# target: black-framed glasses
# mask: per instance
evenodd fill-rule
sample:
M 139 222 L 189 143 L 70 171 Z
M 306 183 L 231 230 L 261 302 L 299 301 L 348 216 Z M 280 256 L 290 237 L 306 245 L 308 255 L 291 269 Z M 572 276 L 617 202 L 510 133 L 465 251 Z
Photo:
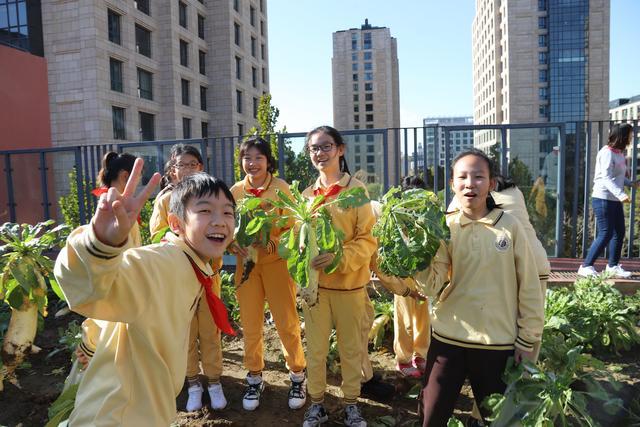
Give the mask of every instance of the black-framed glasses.
M 175 166 L 176 168 L 181 170 L 184 169 L 189 169 L 193 170 L 197 168 L 200 164 L 199 162 L 195 161 L 190 161 L 192 162 L 183 163 L 179 163 L 175 164 Z
M 320 152 L 330 152 L 333 148 L 335 144 L 336 143 L 327 143 L 323 144 L 315 145 L 310 145 L 309 148 L 309 152 L 312 154 L 316 154 Z

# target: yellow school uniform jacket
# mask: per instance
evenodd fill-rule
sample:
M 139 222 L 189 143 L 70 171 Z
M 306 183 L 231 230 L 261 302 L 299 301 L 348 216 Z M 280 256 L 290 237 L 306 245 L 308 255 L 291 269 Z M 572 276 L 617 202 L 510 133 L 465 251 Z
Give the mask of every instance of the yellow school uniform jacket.
M 155 239 L 156 235 L 169 226 L 168 221 L 169 207 L 171 195 L 171 187 L 166 187 L 155 197 L 153 209 L 149 222 L 150 231 L 151 235 L 151 239 Z
M 432 314 L 432 325 L 433 337 L 445 343 L 473 348 L 504 350 L 516 347 L 526 351 L 532 351 L 534 343 L 540 341 L 543 327 L 543 307 L 539 281 L 533 254 L 528 243 L 523 227 L 518 220 L 496 207 L 486 217 L 473 221 L 459 211 L 446 215 L 451 234 L 449 244 L 442 244 L 429 268 L 416 274 L 415 278 L 423 293 L 428 296 L 436 296 Z
M 361 288 L 369 282 L 370 278 L 369 266 L 371 257 L 376 249 L 377 243 L 372 234 L 372 230 L 375 220 L 370 204 L 366 203 L 360 207 L 343 210 L 334 205 L 326 207 L 332 219 L 333 226 L 344 233 L 343 248 L 343 255 L 335 272 L 328 274 L 321 271 L 319 277 L 319 288 L 343 290 L 352 290 Z M 345 173 L 338 184 L 346 189 L 358 187 L 365 188 L 364 184 L 358 180 Z M 314 198 L 314 190 L 322 187 L 319 177 L 315 184 L 304 190 L 303 195 L 310 199 Z
M 281 228 L 273 227 L 270 234 L 270 243 L 266 248 L 261 245 L 257 246 L 258 257 L 257 258 L 257 263 L 264 264 L 273 262 L 282 258 L 278 254 L 277 246 L 281 235 L 285 229 Z M 292 197 L 288 184 L 285 181 L 270 174 L 265 183 L 266 187 L 260 198 L 264 199 L 262 206 L 263 209 L 271 209 L 268 200 L 277 200 L 276 190 L 279 190 Z M 246 176 L 243 180 L 238 182 L 232 186 L 230 190 L 236 202 L 248 196 L 253 196 L 246 189 L 252 188 Z M 242 263 L 241 257 L 238 257 L 238 264 Z
M 89 365 L 78 390 L 75 408 L 70 417 L 70 425 L 131 426 L 151 425 L 156 426 L 167 426 L 174 420 L 176 413 L 175 398 L 181 389 L 186 371 L 189 328 L 202 289 L 186 255 L 187 253 L 207 276 L 213 274 L 210 263 L 205 263 L 179 238 L 169 233 L 166 237 L 170 242 L 131 249 L 129 243 L 122 247 L 111 247 L 98 241 L 90 224 L 74 230 L 56 261 L 54 272 L 72 310 L 90 318 L 102 320 L 102 331 L 93 359 Z
M 506 212 L 516 217 L 520 222 L 523 227 L 534 256 L 536 265 L 540 280 L 547 282 L 550 271 L 550 264 L 548 260 L 547 253 L 537 236 L 535 230 L 531 224 L 523 194 L 517 187 L 510 187 L 499 192 L 492 192 L 491 194 L 497 205 Z M 449 213 L 459 209 L 459 201 L 454 197 L 449 206 Z

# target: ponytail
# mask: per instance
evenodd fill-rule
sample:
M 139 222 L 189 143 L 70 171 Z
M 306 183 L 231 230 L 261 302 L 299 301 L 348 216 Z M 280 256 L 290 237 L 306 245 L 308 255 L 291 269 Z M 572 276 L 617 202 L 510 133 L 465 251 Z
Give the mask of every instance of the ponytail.
M 105 154 L 102 160 L 102 167 L 99 172 L 97 178 L 99 186 L 106 187 L 111 187 L 112 182 L 116 180 L 120 171 L 124 170 L 131 174 L 136 158 L 136 157 L 128 153 L 119 153 L 111 151 Z

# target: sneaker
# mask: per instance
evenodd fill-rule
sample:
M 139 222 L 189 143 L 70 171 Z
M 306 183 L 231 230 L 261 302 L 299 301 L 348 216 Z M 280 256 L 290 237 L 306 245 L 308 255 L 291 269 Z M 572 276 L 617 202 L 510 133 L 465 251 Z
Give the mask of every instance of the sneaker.
M 202 399 L 203 389 L 201 385 L 197 384 L 189 387 L 188 390 L 188 398 L 186 406 L 186 411 L 191 412 L 200 410 L 202 407 Z
M 350 404 L 345 406 L 345 412 L 344 425 L 351 427 L 366 427 L 367 424 L 363 417 L 362 417 L 358 408 L 355 404 Z
M 418 356 L 413 358 L 413 366 L 417 369 L 422 373 L 424 373 L 426 369 L 426 362 L 425 358 Z
M 211 402 L 211 408 L 214 410 L 221 410 L 225 408 L 227 404 L 227 401 L 223 391 L 222 386 L 220 383 L 209 384 L 208 391 Z
M 300 409 L 305 405 L 306 401 L 306 379 L 303 373 L 297 375 L 293 373 L 290 373 L 291 384 L 288 395 L 288 404 L 291 409 Z
M 396 370 L 401 373 L 404 377 L 413 378 L 420 378 L 421 376 L 421 372 L 415 367 L 410 363 L 398 363 L 396 367 Z
M 612 267 L 611 267 L 607 265 L 605 271 L 610 274 L 617 278 L 628 278 L 632 276 L 631 272 L 624 270 L 619 264 Z
M 305 413 L 304 416 L 303 427 L 315 427 L 320 425 L 323 423 L 328 421 L 328 415 L 322 404 L 313 403 Z
M 378 374 L 374 374 L 374 375 L 369 381 L 362 383 L 361 388 L 361 394 L 365 397 L 378 401 L 387 401 L 391 399 L 394 395 L 396 390 L 394 386 L 388 383 L 382 381 Z
M 587 277 L 596 276 L 599 274 L 598 273 L 593 266 L 580 266 L 577 273 L 580 276 Z
M 259 405 L 259 401 L 261 393 L 264 389 L 264 383 L 261 376 L 253 376 L 248 374 L 246 379 L 248 384 L 244 394 L 242 403 L 245 410 L 252 411 L 256 409 Z

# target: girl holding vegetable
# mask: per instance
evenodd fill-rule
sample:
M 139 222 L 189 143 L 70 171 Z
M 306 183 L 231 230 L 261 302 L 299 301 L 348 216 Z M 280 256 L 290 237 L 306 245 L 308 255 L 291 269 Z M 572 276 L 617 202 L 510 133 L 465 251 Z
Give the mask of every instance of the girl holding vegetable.
M 503 393 L 506 387 L 501 378 L 508 358 L 514 356 L 516 363 L 533 358 L 534 344 L 541 339 L 543 324 L 543 306 L 536 263 L 523 227 L 515 218 L 496 206 L 490 192 L 495 186 L 492 161 L 481 151 L 473 149 L 460 153 L 453 161 L 451 185 L 460 205 L 460 210 L 446 215 L 452 238 L 448 244 L 442 244 L 429 268 L 415 275 L 422 294 L 435 298 L 432 315 L 432 340 L 428 351 L 423 396 L 424 426 L 442 426 L 447 424 L 464 381 L 468 376 L 476 400 L 480 402 L 493 393 Z M 483 409 L 483 417 L 489 415 Z
M 311 259 L 311 267 L 319 272 L 317 303 L 311 305 L 303 304 L 307 350 L 308 391 L 312 404 L 305 414 L 304 427 L 317 426 L 329 419 L 323 403 L 326 386 L 326 361 L 329 349 L 329 339 L 332 329 L 336 330 L 341 366 L 343 400 L 345 404 L 345 426 L 366 426 L 366 422 L 361 415 L 356 404 L 360 394 L 362 346 L 361 330 L 365 311 L 365 287 L 370 279 L 369 261 L 376 248 L 376 241 L 371 232 L 375 221 L 369 202 L 357 207 L 343 210 L 334 204 L 327 207 L 333 227 L 344 234 L 342 258 L 334 272 L 327 275 L 323 270 L 332 264 L 334 253 L 321 253 Z M 364 188 L 364 184 L 350 176 L 344 155 L 346 146 L 340 133 L 333 127 L 323 126 L 310 131 L 306 139 L 306 148 L 310 154 L 311 161 L 320 174 L 315 183 L 304 191 L 303 195 L 311 200 L 322 194 L 328 202 L 333 199 L 343 190 L 358 187 Z
M 243 409 L 254 410 L 259 406 L 259 400 L 264 387 L 262 372 L 264 367 L 263 344 L 264 304 L 268 303 L 282 344 L 286 365 L 290 372 L 291 385 L 288 396 L 288 404 L 291 409 L 300 409 L 306 403 L 306 382 L 304 370 L 306 366 L 301 340 L 300 327 L 296 306 L 296 287 L 288 272 L 286 262 L 278 254 L 277 247 L 280 237 L 284 229 L 272 226 L 266 247 L 255 244 L 256 258 L 251 272 L 245 273 L 248 250 L 235 244 L 229 249 L 237 255 L 235 279 L 237 288 L 237 295 L 244 338 L 244 365 L 249 372 L 246 379 L 247 387 L 243 397 Z M 232 187 L 231 191 L 236 201 L 249 197 L 256 197 L 263 200 L 260 207 L 264 210 L 272 209 L 270 201 L 276 199 L 276 190 L 292 195 L 285 180 L 272 176 L 276 166 L 269 143 L 260 137 L 247 140 L 241 144 L 239 151 L 241 166 L 246 176 Z

